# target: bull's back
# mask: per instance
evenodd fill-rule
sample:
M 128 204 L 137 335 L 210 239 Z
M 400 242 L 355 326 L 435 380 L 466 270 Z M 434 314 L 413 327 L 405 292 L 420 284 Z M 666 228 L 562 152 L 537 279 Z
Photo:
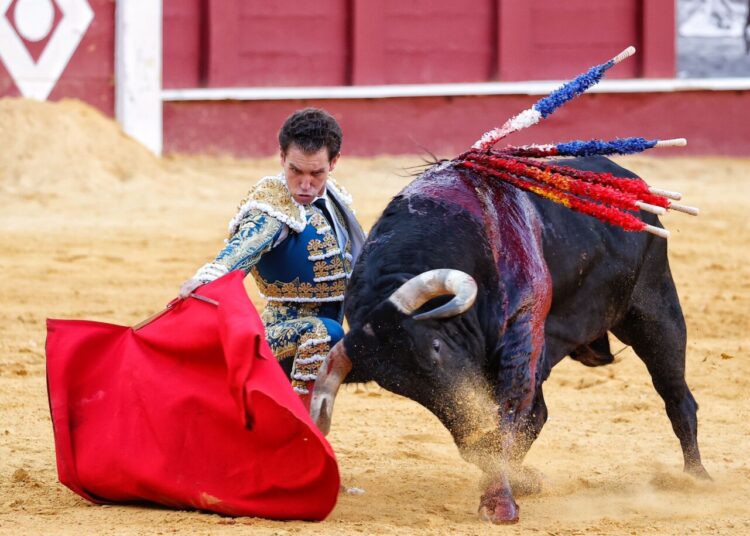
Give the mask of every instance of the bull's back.
M 542 236 L 544 255 L 551 274 L 553 291 L 552 302 L 545 328 L 548 341 L 548 358 L 552 366 L 575 348 L 601 337 L 627 313 L 634 288 L 644 276 L 644 272 L 664 271 L 667 266 L 666 240 L 644 232 L 628 232 L 534 195 L 529 195 L 542 220 Z M 579 169 L 611 173 L 619 177 L 636 177 L 633 173 L 602 157 L 564 160 L 565 165 Z M 640 217 L 652 225 L 659 225 L 656 216 L 640 212 Z
M 519 309 L 531 304 L 536 308 L 541 305 L 539 314 L 546 314 L 551 287 L 542 250 L 541 225 L 537 210 L 524 192 L 502 181 L 487 179 L 469 170 L 446 164 L 429 171 L 405 188 L 401 195 L 432 200 L 436 203 L 453 206 L 473 219 L 489 245 L 493 263 L 500 278 L 508 316 L 514 316 Z M 454 253 L 463 256 L 473 256 L 472 242 L 467 241 Z M 451 221 L 440 222 L 448 234 L 457 233 L 461 230 Z
M 479 283 L 484 295 L 492 297 L 494 311 L 490 316 L 515 316 L 521 308 L 531 308 L 543 319 L 548 307 L 551 287 L 542 251 L 540 222 L 535 207 L 523 192 L 501 181 L 489 181 L 468 170 L 446 163 L 432 168 L 406 186 L 388 206 L 370 233 L 361 258 L 354 270 L 348 292 L 352 296 L 350 303 L 359 300 L 359 296 L 366 294 L 373 300 L 382 300 L 403 278 L 393 276 L 419 273 L 436 268 L 453 268 L 471 274 Z M 356 307 L 351 307 L 352 316 L 357 314 Z

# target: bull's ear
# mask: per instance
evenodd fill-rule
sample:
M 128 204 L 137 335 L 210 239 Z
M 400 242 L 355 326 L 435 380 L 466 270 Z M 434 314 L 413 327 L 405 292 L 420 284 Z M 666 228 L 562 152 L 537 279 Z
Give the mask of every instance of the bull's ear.
M 352 318 L 348 315 L 349 324 L 351 328 L 350 333 L 356 331 L 361 331 L 363 335 L 370 337 L 378 337 L 383 330 L 398 324 L 405 316 L 393 303 L 386 299 L 381 302 L 371 309 L 364 315 L 359 315 L 356 321 L 352 322 Z
M 354 327 L 344 336 L 343 343 L 346 348 L 348 354 L 356 359 L 361 356 L 365 357 L 378 349 L 379 337 L 371 322 L 367 322 L 362 326 L 358 327 Z
M 350 322 L 350 328 L 344 339 L 347 351 L 354 361 L 358 362 L 367 360 L 372 356 L 376 355 L 382 344 L 393 338 L 401 328 L 401 323 L 407 318 L 390 301 L 384 300 L 370 311 L 358 322 Z

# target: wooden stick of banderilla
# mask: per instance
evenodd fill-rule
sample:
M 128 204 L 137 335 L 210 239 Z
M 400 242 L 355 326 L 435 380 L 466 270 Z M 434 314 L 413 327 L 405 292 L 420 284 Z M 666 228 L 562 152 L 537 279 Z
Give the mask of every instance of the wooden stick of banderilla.
M 695 207 L 687 206 L 670 202 L 668 206 L 669 209 L 688 214 L 696 217 L 699 213 L 699 208 Z
M 675 200 L 682 200 L 682 194 L 678 192 L 672 191 L 651 187 L 649 187 L 648 190 L 651 194 L 660 196 Z

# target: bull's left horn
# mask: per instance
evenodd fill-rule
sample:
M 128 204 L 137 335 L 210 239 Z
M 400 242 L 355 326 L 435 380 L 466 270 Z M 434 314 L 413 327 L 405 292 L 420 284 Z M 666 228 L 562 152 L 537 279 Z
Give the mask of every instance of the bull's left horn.
M 425 303 L 433 298 L 453 294 L 454 298 L 444 305 L 414 316 L 415 320 L 421 320 L 452 317 L 462 313 L 470 308 L 476 299 L 477 285 L 474 279 L 468 274 L 459 270 L 451 269 L 435 269 L 420 274 L 407 281 L 388 298 L 401 312 L 407 315 L 411 315 Z
M 347 354 L 342 339 L 332 348 L 320 368 L 314 385 L 310 408 L 310 414 L 313 420 L 324 435 L 327 435 L 330 430 L 334 400 L 340 386 L 352 368 L 352 363 Z

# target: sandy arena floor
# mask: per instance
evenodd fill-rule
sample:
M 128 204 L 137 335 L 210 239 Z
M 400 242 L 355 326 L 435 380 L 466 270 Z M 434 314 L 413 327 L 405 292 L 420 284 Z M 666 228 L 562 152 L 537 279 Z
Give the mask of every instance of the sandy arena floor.
M 332 515 L 324 523 L 280 522 L 141 507 L 100 507 L 88 503 L 58 483 L 44 377 L 45 317 L 83 318 L 131 325 L 160 309 L 175 296 L 180 283 L 217 251 L 235 206 L 257 177 L 277 171 L 277 162 L 182 157 L 157 161 L 117 131 L 112 123 L 77 103 L 47 104 L 0 100 L 0 337 L 0 534 L 355 534 L 660 534 L 750 534 L 750 339 L 750 230 L 750 159 L 630 158 L 621 161 L 655 186 L 684 192 L 686 203 L 702 207 L 698 219 L 672 213 L 662 220 L 671 231 L 670 260 L 688 322 L 688 381 L 699 404 L 700 442 L 705 465 L 716 481 L 707 485 L 682 475 L 680 448 L 642 362 L 627 348 L 610 367 L 590 369 L 568 359 L 554 370 L 545 390 L 551 418 L 528 456 L 528 463 L 546 474 L 546 486 L 540 495 L 520 498 L 521 522 L 513 527 L 491 527 L 477 520 L 479 471 L 461 459 L 447 431 L 422 407 L 370 385 L 347 387 L 339 401 L 330 440 L 337 453 L 344 483 L 367 490 L 364 495 L 342 495 Z M 402 168 L 419 163 L 419 157 L 362 159 L 344 158 L 336 175 L 353 194 L 361 220 L 368 229 L 387 202 L 407 181 Z M 261 303 L 248 279 L 248 287 L 257 305 Z

